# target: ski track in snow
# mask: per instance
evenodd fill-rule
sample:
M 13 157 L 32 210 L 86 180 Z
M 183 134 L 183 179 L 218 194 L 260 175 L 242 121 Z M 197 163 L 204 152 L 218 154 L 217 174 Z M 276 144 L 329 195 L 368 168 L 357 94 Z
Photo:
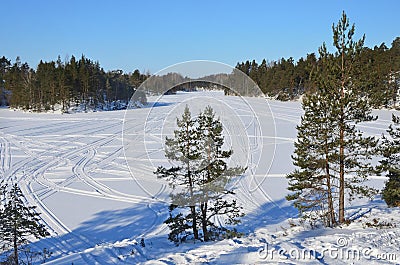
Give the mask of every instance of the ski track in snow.
M 65 262 L 77 264 L 132 264 L 128 259 L 121 259 L 121 252 L 110 242 L 99 242 L 90 236 L 77 233 L 58 217 L 56 211 L 46 203 L 58 194 L 69 194 L 102 200 L 108 200 L 135 205 L 141 205 L 154 216 L 148 218 L 145 229 L 138 233 L 130 231 L 129 237 L 132 241 L 137 238 L 155 237 L 161 234 L 166 234 L 167 228 L 162 222 L 159 209 L 152 209 L 157 202 L 157 198 L 166 192 L 167 187 L 163 184 L 153 197 L 120 191 L 107 185 L 111 180 L 135 182 L 130 176 L 125 163 L 121 136 L 122 122 L 121 113 L 86 114 L 64 117 L 57 115 L 16 113 L 15 117 L 3 109 L 0 114 L 5 125 L 0 131 L 0 179 L 7 182 L 13 180 L 18 182 L 28 204 L 37 206 L 43 222 L 50 230 L 52 238 L 43 241 L 41 246 L 52 250 L 57 256 L 48 264 L 60 264 Z M 288 172 L 284 166 L 282 171 L 248 177 L 242 177 L 237 181 L 236 192 L 239 203 L 245 206 L 248 213 L 255 212 L 266 204 L 270 204 L 268 211 L 273 208 L 280 209 L 276 196 L 270 194 L 262 187 L 267 184 L 267 178 L 284 178 Z M 300 103 L 290 103 L 270 102 L 275 122 L 282 122 L 292 129 L 299 123 L 301 112 Z M 170 264 L 181 259 L 185 262 L 196 262 L 196 257 L 187 254 L 183 256 L 177 254 L 172 258 L 155 256 L 159 264 Z M 284 145 L 292 146 L 295 139 L 294 134 L 279 136 L 279 127 L 275 138 L 277 146 Z M 360 128 L 375 130 L 385 130 L 390 119 L 380 119 L 372 125 L 360 125 Z M 161 131 L 162 117 L 154 116 L 145 122 L 149 128 Z M 135 262 L 145 260 L 151 255 L 135 245 L 128 245 L 136 251 Z M 261 145 L 266 144 L 258 141 L 268 138 L 262 135 L 253 142 L 249 142 L 251 151 L 260 151 Z M 134 159 L 147 159 L 163 150 L 148 150 Z M 133 169 L 137 172 L 149 175 L 149 168 L 144 165 Z M 58 170 L 62 171 L 61 177 L 47 177 Z M 161 135 L 151 135 L 156 143 L 162 141 Z M 245 130 L 250 130 L 254 120 L 250 120 Z M 361 211 L 353 215 L 365 215 L 369 210 Z M 138 126 L 143 128 L 143 124 L 135 124 L 131 129 Z M 292 217 L 285 213 L 281 213 L 287 218 Z M 246 111 L 238 106 L 237 111 Z M 102 176 L 93 176 L 103 171 Z M 79 241 L 79 250 L 74 249 Z M 79 182 L 79 188 L 72 186 Z M 254 136 L 258 133 L 254 127 Z M 114 174 L 108 177 L 106 172 Z M 286 242 L 288 248 L 291 243 Z M 239 128 L 230 128 L 234 131 Z M 289 164 L 290 160 L 283 162 Z M 240 142 L 244 146 L 246 142 Z M 290 154 L 286 155 L 290 159 Z
M 154 212 L 154 222 L 149 226 L 150 231 L 158 222 L 158 215 L 150 206 L 150 200 L 146 198 L 130 195 L 115 191 L 108 187 L 98 182 L 87 174 L 86 169 L 90 163 L 98 165 L 112 163 L 121 153 L 121 147 L 107 156 L 98 163 L 94 161 L 97 149 L 110 143 L 121 135 L 118 129 L 121 123 L 102 126 L 94 129 L 86 127 L 84 118 L 81 124 L 72 123 L 74 135 L 80 135 L 74 138 L 74 143 L 79 143 L 79 140 L 85 139 L 89 136 L 111 128 L 116 128 L 116 132 L 110 136 L 103 137 L 88 144 L 71 148 L 63 148 L 68 142 L 60 145 L 55 142 L 51 144 L 40 141 L 37 137 L 44 138 L 48 133 L 61 138 L 62 135 L 55 135 L 54 132 L 72 129 L 70 123 L 64 123 L 45 127 L 38 126 L 31 128 L 17 130 L 13 133 L 23 133 L 23 136 L 1 134 L 1 168 L 2 180 L 7 181 L 12 179 L 18 182 L 29 204 L 38 206 L 38 212 L 42 213 L 41 218 L 55 237 L 66 233 L 79 242 L 84 242 L 88 249 L 96 244 L 82 235 L 78 235 L 73 232 L 47 207 L 43 200 L 60 191 L 74 194 L 108 199 L 132 203 L 147 203 L 147 208 Z M 61 252 L 64 259 L 68 255 L 78 255 L 88 264 L 103 263 L 93 255 L 84 251 L 80 253 L 73 253 L 74 245 L 68 245 L 66 241 L 59 241 L 55 243 L 53 239 L 52 245 L 47 247 L 54 250 L 54 245 L 59 246 L 57 250 Z M 72 166 L 73 175 L 58 184 L 44 177 L 46 172 L 77 160 L 76 164 Z M 11 157 L 10 144 L 24 152 L 27 157 L 13 165 L 10 172 Z M 67 186 L 77 178 L 94 190 L 93 192 L 70 188 Z M 111 250 L 106 251 L 115 260 L 119 254 Z M 45 188 L 36 190 L 32 187 L 32 183 L 37 183 Z M 68 253 L 63 253 L 66 248 Z
M 1 163 L 0 174 L 1 180 L 5 178 L 5 174 L 10 170 L 11 162 L 12 164 L 11 157 L 11 151 L 9 142 L 3 137 L 5 136 L 0 136 L 0 157 Z

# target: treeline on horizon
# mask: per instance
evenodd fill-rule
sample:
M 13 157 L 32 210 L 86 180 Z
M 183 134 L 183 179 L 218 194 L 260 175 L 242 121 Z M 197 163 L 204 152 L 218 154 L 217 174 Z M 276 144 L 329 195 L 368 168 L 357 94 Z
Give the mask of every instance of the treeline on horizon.
M 12 107 L 28 110 L 40 111 L 55 110 L 56 107 L 60 108 L 63 112 L 67 112 L 70 107 L 75 107 L 80 106 L 83 110 L 92 109 L 103 109 L 108 110 L 120 107 L 117 103 L 124 102 L 123 106 L 129 101 L 135 90 L 148 76 L 135 69 L 132 73 L 125 73 L 121 70 L 106 71 L 101 67 L 99 63 L 91 60 L 82 55 L 80 59 L 77 59 L 73 56 L 64 62 L 58 57 L 57 61 L 44 62 L 41 60 L 35 69 L 31 68 L 27 63 L 22 63 L 18 56 L 13 64 L 6 56 L 0 57 L 0 105 L 8 105 Z
M 40 61 L 35 70 L 26 63 L 22 63 L 18 56 L 13 64 L 6 56 L 0 57 L 0 105 L 8 105 L 15 108 L 38 111 L 54 110 L 58 106 L 64 113 L 71 107 L 80 106 L 84 109 L 113 109 L 119 101 L 127 103 L 135 91 L 150 75 L 142 73 L 137 69 L 130 73 L 125 73 L 121 70 L 104 71 L 99 62 L 92 61 L 83 55 L 78 59 L 73 56 L 64 62 L 59 58 L 55 61 L 46 62 Z M 320 65 L 320 60 L 314 53 L 310 53 L 295 62 L 292 57 L 269 62 L 264 59 L 260 64 L 255 61 L 240 62 L 235 66 L 256 82 L 265 95 L 280 100 L 292 100 L 306 93 L 313 93 L 317 89 L 312 75 Z M 362 51 L 355 60 L 358 71 L 358 78 L 363 81 L 358 88 L 360 96 L 369 97 L 372 107 L 397 107 L 400 82 L 400 36 L 392 42 L 390 49 L 384 43 L 373 48 L 364 47 Z M 156 77 L 148 83 L 163 90 L 167 83 L 164 79 L 172 79 L 168 76 Z M 226 74 L 220 74 L 209 80 L 223 80 L 236 79 Z M 182 83 L 188 81 L 183 77 L 174 75 L 173 80 L 182 79 Z M 145 101 L 145 95 L 140 99 Z
M 268 62 L 265 58 L 260 64 L 254 61 L 239 62 L 235 67 L 245 73 L 256 82 L 265 95 L 281 100 L 291 100 L 305 93 L 312 93 L 317 88 L 312 76 L 320 65 L 320 59 L 316 57 L 315 53 L 310 53 L 304 58 L 300 58 L 296 63 L 292 57 L 287 59 L 283 58 L 277 61 Z M 365 96 L 369 98 L 373 107 L 391 107 L 396 106 L 398 98 L 397 99 L 400 82 L 400 37 L 396 37 L 389 48 L 383 43 L 379 46 L 373 48 L 363 47 L 362 51 L 355 59 L 355 64 L 358 70 L 358 78 L 363 81 L 361 86 L 358 89 L 361 96 Z

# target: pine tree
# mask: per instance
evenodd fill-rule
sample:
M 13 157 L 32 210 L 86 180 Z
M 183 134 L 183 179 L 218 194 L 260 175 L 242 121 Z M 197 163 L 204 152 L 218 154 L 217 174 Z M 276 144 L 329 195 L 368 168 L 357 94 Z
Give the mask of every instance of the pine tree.
M 169 210 L 169 217 L 165 222 L 168 226 L 170 230 L 168 237 L 169 240 L 174 242 L 178 244 L 186 240 L 188 236 L 192 235 L 191 234 L 191 233 L 187 231 L 192 228 L 192 225 L 190 225 L 190 221 L 192 218 L 190 212 L 189 214 L 180 212 L 176 214 L 175 215 L 174 210 L 179 206 L 171 204 L 170 203 Z
M 363 137 L 361 132 L 356 128 L 355 123 L 371 121 L 377 118 L 371 115 L 371 107 L 368 98 L 361 98 L 358 90 L 360 73 L 356 65 L 356 61 L 362 49 L 365 38 L 365 34 L 359 41 L 353 41 L 353 37 L 355 30 L 354 24 L 350 27 L 349 21 L 344 11 L 342 17 L 337 25 L 332 25 L 333 35 L 333 43 L 336 49 L 335 57 L 336 59 L 336 65 L 330 65 L 332 83 L 336 85 L 330 90 L 334 93 L 329 93 L 330 100 L 335 107 L 332 115 L 338 117 L 338 125 L 339 137 L 337 142 L 337 146 L 339 150 L 337 168 L 339 175 L 339 223 L 345 222 L 345 190 L 349 189 L 351 198 L 355 195 L 370 196 L 376 191 L 360 184 L 370 175 L 374 173 L 373 168 L 370 163 L 371 157 L 377 144 L 377 140 L 372 137 Z M 352 174 L 351 178 L 346 181 L 345 174 Z
M 19 258 L 18 254 L 20 246 L 29 242 L 30 238 L 34 237 L 38 239 L 49 235 L 49 234 L 44 225 L 40 223 L 39 218 L 40 214 L 35 211 L 36 206 L 26 206 L 23 200 L 23 194 L 17 184 L 13 184 L 12 187 L 2 186 L 2 196 L 0 216 L 1 222 L 0 227 L 2 247 L 4 249 L 12 249 L 13 264 L 19 265 Z
M 182 118 L 177 120 L 178 129 L 174 131 L 174 138 L 166 138 L 165 156 L 181 165 L 169 168 L 159 166 L 155 173 L 159 178 L 167 179 L 174 191 L 170 196 L 172 201 L 169 210 L 170 216 L 165 222 L 170 228 L 169 239 L 177 243 L 186 239 L 191 234 L 186 230 L 191 229 L 195 239 L 200 239 L 198 225 L 202 229 L 204 242 L 221 237 L 221 233 L 230 234 L 230 230 L 213 223 L 213 219 L 220 215 L 227 225 L 240 223 L 239 218 L 243 215 L 235 199 L 229 200 L 228 196 L 235 194 L 226 187 L 232 178 L 243 173 L 245 169 L 240 167 L 228 167 L 225 160 L 231 157 L 233 151 L 221 149 L 225 141 L 222 132 L 222 123 L 217 119 L 211 107 L 207 107 L 204 112 L 201 112 L 197 119 L 192 119 L 189 109 L 186 105 Z
M 187 215 L 186 218 L 190 218 L 190 221 L 194 239 L 199 239 L 199 236 L 197 226 L 196 201 L 195 197 L 196 193 L 195 186 L 196 177 L 195 172 L 198 166 L 198 160 L 200 153 L 198 135 L 195 126 L 195 121 L 191 118 L 191 114 L 187 105 L 181 119 L 177 119 L 177 123 L 178 129 L 174 130 L 174 138 L 166 138 L 166 144 L 165 156 L 169 159 L 177 162 L 181 165 L 177 167 L 172 167 L 168 169 L 162 166 L 158 167 L 155 173 L 159 178 L 163 178 L 169 181 L 171 187 L 175 189 L 178 186 L 183 189 L 175 193 L 171 194 L 172 205 L 170 208 L 171 218 L 177 218 L 172 215 L 172 210 L 178 207 L 189 207 L 191 214 Z
M 5 77 L 5 88 L 10 91 L 11 91 L 10 106 L 15 107 L 21 107 L 25 109 L 28 109 L 32 106 L 30 105 L 32 96 L 32 86 L 31 78 L 29 78 L 30 73 L 28 64 L 26 63 L 22 64 L 20 59 L 21 58 L 17 57 L 15 63 L 9 68 Z
M 387 177 L 390 179 L 386 183 L 384 188 L 382 192 L 382 196 L 385 201 L 389 207 L 395 206 L 400 207 L 400 117 L 393 115 L 392 118 L 392 123 L 389 127 L 388 131 L 390 138 L 386 137 L 383 138 L 382 151 L 384 158 L 380 163 L 381 169 L 388 171 Z
M 223 150 L 222 147 L 224 143 L 223 128 L 221 121 L 215 117 L 215 113 L 209 105 L 198 117 L 198 133 L 201 137 L 200 141 L 201 159 L 200 167 L 197 173 L 200 174 L 199 185 L 200 183 L 200 218 L 202 226 L 204 241 L 208 241 L 212 238 L 212 234 L 208 227 L 212 228 L 219 228 L 210 220 L 216 216 L 222 216 L 227 219 L 227 223 L 232 224 L 236 224 L 240 222 L 238 218 L 242 216 L 241 209 L 234 200 L 229 201 L 223 196 L 229 194 L 235 194 L 227 189 L 227 185 L 233 177 L 240 175 L 245 171 L 245 168 L 239 167 L 229 168 L 225 160 L 230 158 L 233 154 L 233 150 Z
M 89 78 L 90 80 L 88 60 L 86 59 L 84 55 L 82 55 L 82 56 L 78 63 L 78 75 L 80 83 L 79 82 L 80 92 L 80 97 L 81 95 L 80 101 L 84 106 L 84 110 L 86 111 L 88 106 L 89 96 Z
M 10 65 L 11 67 L 11 62 L 4 56 L 3 55 L 0 59 L 0 106 L 7 105 L 8 105 L 8 101 L 7 94 L 5 90 L 4 83 L 6 77 L 6 73 L 8 72 Z
M 332 208 L 338 205 L 338 223 L 345 223 L 345 190 L 348 194 L 351 201 L 354 197 L 372 196 L 376 190 L 363 184 L 367 177 L 375 172 L 371 162 L 372 156 L 376 151 L 377 140 L 373 137 L 364 137 L 361 131 L 356 127 L 356 123 L 369 121 L 377 119 L 371 115 L 369 100 L 358 93 L 359 79 L 359 73 L 355 67 L 357 59 L 363 45 L 364 37 L 355 43 L 352 39 L 355 29 L 354 24 L 350 29 L 347 15 L 343 12 L 342 17 L 337 26 L 333 25 L 333 43 L 337 50 L 335 54 L 328 53 L 324 43 L 319 50 L 320 58 L 313 77 L 317 88 L 317 96 L 303 103 L 306 113 L 299 128 L 299 140 L 296 146 L 294 162 L 301 169 L 289 175 L 290 185 L 289 189 L 296 192 L 287 198 L 296 200 L 297 208 L 313 208 L 314 200 L 306 200 L 298 201 L 299 198 L 310 198 L 327 194 L 317 201 L 323 202 L 323 208 L 328 208 L 328 226 L 336 223 Z M 308 146 L 317 146 L 313 153 L 306 154 Z M 311 111 L 321 113 L 310 113 L 307 108 L 316 108 Z M 315 173 L 324 168 L 323 174 Z M 310 189 L 301 189 L 309 185 Z M 312 193 L 307 194 L 311 189 Z
M 59 56 L 57 61 L 56 76 L 57 87 L 59 95 L 59 100 L 61 101 L 62 105 L 62 112 L 66 112 L 69 107 L 70 99 L 70 92 L 67 85 L 67 80 L 66 75 L 65 66 L 61 60 L 60 56 Z
M 289 200 L 294 201 L 294 206 L 301 212 L 304 217 L 314 220 L 322 220 L 326 226 L 332 227 L 336 223 L 334 206 L 333 181 L 331 162 L 333 159 L 331 151 L 335 136 L 331 129 L 336 126 L 334 121 L 329 114 L 330 111 L 323 102 L 324 98 L 318 93 L 303 98 L 302 106 L 305 112 L 301 119 L 301 123 L 297 128 L 297 140 L 295 143 L 295 153 L 292 157 L 294 165 L 299 168 L 287 176 L 289 183 L 289 190 L 294 192 L 286 197 Z

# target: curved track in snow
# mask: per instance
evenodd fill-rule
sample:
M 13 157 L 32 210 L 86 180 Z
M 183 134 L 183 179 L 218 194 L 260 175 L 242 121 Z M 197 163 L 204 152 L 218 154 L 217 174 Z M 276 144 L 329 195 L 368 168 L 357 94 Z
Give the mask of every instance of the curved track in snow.
M 7 129 L 13 133 L 0 133 L 0 155 L 1 159 L 0 170 L 1 181 L 18 181 L 28 204 L 38 206 L 37 211 L 41 213 L 42 220 L 49 229 L 53 237 L 48 248 L 57 253 L 63 259 L 67 256 L 73 256 L 89 264 L 104 263 L 104 252 L 101 260 L 97 260 L 96 256 L 85 250 L 95 247 L 97 243 L 86 237 L 73 231 L 46 205 L 45 200 L 51 199 L 51 196 L 59 192 L 136 204 L 142 204 L 154 214 L 154 223 L 149 225 L 149 232 L 158 222 L 158 214 L 149 206 L 154 200 L 141 196 L 116 191 L 101 183 L 91 176 L 90 172 L 104 166 L 114 163 L 116 159 L 120 160 L 116 164 L 121 164 L 121 147 L 101 155 L 101 159 L 95 157 L 98 150 L 109 145 L 121 135 L 120 130 L 121 120 L 112 119 L 105 123 L 94 124 L 94 126 L 88 126 L 83 118 L 78 124 L 75 120 L 72 124 L 67 122 L 56 124 L 48 123 L 44 126 L 35 126 L 22 129 L 15 127 L 14 130 Z M 69 167 L 72 174 L 59 182 L 50 180 L 46 175 L 56 169 L 65 166 Z M 85 247 L 82 251 L 74 252 L 74 244 L 70 245 L 67 241 L 78 242 Z M 106 251 L 109 256 L 108 260 L 118 260 L 118 254 L 111 248 Z M 11 146 L 21 159 L 11 164 Z M 75 182 L 83 183 L 88 188 L 72 188 L 68 186 Z M 73 134 L 56 134 L 65 131 L 73 131 Z M 64 140 L 64 136 L 73 140 Z M 102 133 L 106 131 L 111 131 L 111 133 Z M 65 237 L 71 239 L 65 241 Z
M 77 225 L 62 217 L 53 200 L 75 195 L 83 200 L 115 203 L 118 207 L 137 206 L 140 211 L 136 214 L 147 220 L 141 223 L 140 231 L 128 231 L 129 239 L 134 239 L 165 234 L 166 228 L 160 216 L 166 212 L 160 212 L 157 205 L 160 201 L 154 198 L 165 197 L 168 187 L 163 185 L 150 196 L 148 192 L 141 190 L 137 180 L 130 175 L 125 161 L 121 138 L 122 120 L 122 113 L 99 113 L 70 115 L 26 114 L 17 112 L 13 115 L 1 109 L 0 115 L 4 115 L 5 125 L 0 130 L 0 181 L 18 181 L 28 204 L 38 206 L 37 211 L 42 213 L 41 218 L 52 234 L 51 240 L 43 240 L 42 245 L 53 250 L 57 257 L 50 264 L 79 261 L 79 264 L 119 264 L 125 262 L 119 259 L 120 253 L 112 246 L 113 242 L 104 242 L 87 233 L 76 232 Z M 284 178 L 291 163 L 289 153 L 285 154 L 283 150 L 291 150 L 295 138 L 295 127 L 299 122 L 301 113 L 299 103 L 284 104 L 272 102 L 271 107 L 277 126 L 277 136 L 265 136 L 260 128 L 250 126 L 257 121 L 236 103 L 235 110 L 243 117 L 251 117 L 243 127 L 252 141 L 238 138 L 239 152 L 246 152 L 250 150 L 256 154 L 265 148 L 269 152 L 273 152 L 269 145 L 275 144 L 280 159 L 285 158 L 284 165 L 274 164 L 270 172 L 256 173 L 257 163 L 264 163 L 256 157 L 250 157 L 249 167 L 253 170 L 250 175 L 239 178 L 236 183 L 235 189 L 238 202 L 246 208 L 246 212 L 256 212 L 267 203 L 272 208 L 279 208 L 276 195 L 267 190 L 269 178 Z M 154 159 L 155 164 L 164 159 L 158 156 L 163 149 L 159 143 L 163 141 L 161 133 L 148 136 L 150 149 L 137 152 L 136 158 L 137 166 L 131 169 L 145 180 L 147 176 L 152 176 L 151 164 L 140 163 L 141 160 Z M 154 115 L 144 117 L 149 130 L 162 131 L 162 127 L 164 108 Z M 378 128 L 383 130 L 390 120 L 379 120 L 373 125 L 359 125 L 364 129 L 374 132 Z M 104 252 L 98 255 L 95 248 L 100 245 L 105 245 Z M 143 124 L 129 124 L 127 130 L 143 127 Z M 242 134 L 238 127 L 231 126 L 231 133 Z M 142 115 L 147 111 L 135 110 L 135 115 Z M 83 222 L 88 221 L 92 217 L 88 213 Z M 93 215 L 97 214 L 100 210 L 93 210 Z M 146 256 L 137 249 L 139 255 Z M 75 249 L 78 243 L 80 249 Z

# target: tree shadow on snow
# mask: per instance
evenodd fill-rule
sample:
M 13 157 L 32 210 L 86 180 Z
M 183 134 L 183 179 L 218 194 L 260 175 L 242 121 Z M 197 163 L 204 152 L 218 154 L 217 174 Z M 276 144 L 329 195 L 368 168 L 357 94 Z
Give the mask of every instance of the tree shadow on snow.
M 175 261 L 164 258 L 178 252 L 183 254 L 190 250 L 194 250 L 205 245 L 211 245 L 217 242 L 197 243 L 183 243 L 177 248 L 167 239 L 168 229 L 160 229 L 165 227 L 163 221 L 168 217 L 168 205 L 163 203 L 153 203 L 150 207 L 146 204 L 138 204 L 129 208 L 100 212 L 94 215 L 92 219 L 84 222 L 70 233 L 56 237 L 43 239 L 31 245 L 36 249 L 46 248 L 53 252 L 48 264 L 92 264 L 96 263 L 103 264 L 127 263 L 119 260 L 120 256 L 129 255 L 130 248 L 134 254 L 126 261 L 140 263 L 149 260 L 161 259 L 166 263 Z M 260 228 L 268 227 L 272 225 L 278 225 L 288 218 L 297 216 L 297 210 L 287 204 L 286 200 L 282 199 L 274 202 L 269 202 L 262 205 L 253 212 L 242 218 L 242 224 L 237 226 L 238 231 L 248 234 L 253 232 Z M 258 248 L 250 248 L 244 244 L 232 252 L 224 254 L 212 262 L 217 264 L 221 263 L 226 264 L 230 261 L 240 262 L 241 254 L 251 252 L 257 255 Z M 139 243 L 134 246 L 130 245 L 120 248 L 114 243 L 126 240 L 135 240 Z M 144 237 L 145 248 L 140 246 L 140 241 Z M 260 240 L 260 247 L 264 244 Z
M 266 228 L 272 234 L 276 232 L 276 230 L 282 230 L 281 226 L 283 222 L 289 218 L 296 218 L 298 215 L 298 211 L 286 201 L 286 198 L 271 202 L 267 202 L 261 205 L 255 210 L 242 218 L 242 223 L 237 227 L 238 231 L 248 234 L 254 233 L 257 229 Z M 240 245 L 233 250 L 220 255 L 217 259 L 213 260 L 213 263 L 218 264 L 245 264 L 250 261 L 258 263 L 267 261 L 258 256 L 259 249 L 264 247 L 268 240 L 267 238 L 259 238 L 259 245 L 247 246 L 240 238 L 233 241 Z M 249 256 L 251 257 L 249 261 Z
M 95 214 L 92 219 L 84 222 L 77 228 L 71 232 L 60 236 L 43 239 L 31 244 L 32 249 L 43 250 L 41 249 L 46 248 L 54 253 L 49 260 L 49 264 L 53 264 L 50 260 L 55 260 L 55 264 L 63 263 L 64 264 L 82 264 L 112 264 L 119 263 L 118 256 L 126 254 L 129 251 L 125 250 L 119 253 L 115 247 L 115 243 L 128 239 L 137 241 L 139 247 L 141 238 L 159 228 L 167 217 L 168 211 L 168 206 L 163 203 L 155 203 L 150 206 L 146 204 L 138 204 L 132 207 L 123 209 L 103 211 Z M 167 242 L 167 234 L 162 236 Z M 132 245 L 127 247 L 133 249 Z
M 242 224 L 239 230 L 246 233 L 251 233 L 260 228 L 265 228 L 263 227 L 279 224 L 289 218 L 296 218 L 298 215 L 298 211 L 292 206 L 288 203 L 286 199 L 282 199 L 275 201 L 271 202 L 267 202 L 259 206 L 256 210 L 242 218 Z
M 145 107 L 149 108 L 162 107 L 169 106 L 175 104 L 174 102 L 160 102 L 154 101 L 156 102 L 148 102 L 148 103 Z

